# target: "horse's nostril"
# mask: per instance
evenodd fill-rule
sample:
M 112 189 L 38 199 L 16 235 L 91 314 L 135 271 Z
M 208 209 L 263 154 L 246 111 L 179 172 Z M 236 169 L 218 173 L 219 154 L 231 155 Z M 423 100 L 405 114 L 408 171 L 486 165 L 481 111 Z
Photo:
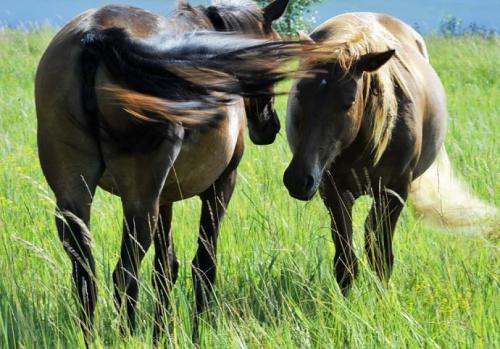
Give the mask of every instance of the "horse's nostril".
M 292 196 L 308 196 L 314 188 L 315 184 L 315 178 L 313 175 L 307 174 L 298 175 L 294 175 L 293 171 L 287 169 L 284 174 L 284 178 L 283 178 L 285 186 L 287 187 L 292 194 Z
M 305 188 L 304 186 L 305 191 L 310 191 L 313 187 L 315 183 L 315 180 L 313 176 L 311 175 L 306 175 L 305 182 Z

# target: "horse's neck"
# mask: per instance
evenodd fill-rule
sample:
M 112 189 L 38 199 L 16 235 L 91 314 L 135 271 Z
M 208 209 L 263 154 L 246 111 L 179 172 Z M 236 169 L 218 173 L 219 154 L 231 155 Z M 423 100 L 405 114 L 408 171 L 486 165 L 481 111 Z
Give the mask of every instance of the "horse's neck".
M 375 160 L 374 141 L 374 136 L 375 128 L 379 127 L 376 123 L 376 119 L 380 115 L 375 115 L 374 110 L 371 106 L 374 104 L 383 103 L 381 99 L 378 98 L 380 91 L 374 91 L 370 85 L 373 83 L 371 79 L 363 80 L 363 84 L 360 89 L 361 103 L 362 105 L 359 118 L 361 118 L 360 125 L 357 136 L 350 147 L 361 156 L 370 160 Z M 391 118 L 391 115 L 384 115 L 385 118 Z M 390 128 L 386 132 L 393 132 Z M 379 143 L 375 146 L 378 147 Z
M 373 117 L 375 116 L 368 114 L 370 113 L 367 107 L 371 101 L 368 99 L 372 98 L 371 93 L 368 95 L 365 90 L 369 88 L 370 81 L 363 80 L 362 85 L 360 89 L 360 102 L 362 106 L 360 111 L 361 115 L 359 116 L 361 119 L 359 130 L 355 140 L 353 144 L 360 148 L 368 148 L 369 146 L 371 135 L 373 132 Z
M 374 158 L 373 144 L 373 140 L 372 136 L 374 131 L 374 120 L 376 116 L 372 114 L 370 108 L 365 107 L 371 103 L 376 103 L 376 100 L 368 100 L 363 102 L 364 106 L 365 106 L 362 113 L 359 131 L 351 147 L 357 152 L 365 158 Z M 389 149 L 393 140 L 393 135 L 398 131 L 397 129 L 398 119 L 407 118 L 407 114 L 410 109 L 413 102 L 412 97 L 407 95 L 396 81 L 393 87 L 397 104 L 393 115 L 385 115 L 386 118 L 392 118 L 391 125 L 387 125 L 388 141 L 383 149 L 383 153 Z M 368 98 L 377 98 L 377 96 L 370 93 Z M 410 83 L 410 88 L 413 87 Z M 414 91 L 410 90 L 411 94 Z

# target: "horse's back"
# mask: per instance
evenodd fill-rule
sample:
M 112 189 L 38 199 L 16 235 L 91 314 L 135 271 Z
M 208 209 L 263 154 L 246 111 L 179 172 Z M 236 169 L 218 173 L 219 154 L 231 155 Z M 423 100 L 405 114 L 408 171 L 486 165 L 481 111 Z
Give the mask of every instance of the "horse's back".
M 417 119 L 418 123 L 414 125 L 416 133 L 421 133 L 419 158 L 413 171 L 413 177 L 417 178 L 433 163 L 443 144 L 447 128 L 447 117 L 448 117 L 445 91 L 440 79 L 435 70 L 429 62 L 429 58 L 424 40 L 415 30 L 405 23 L 396 18 L 386 15 L 378 15 L 378 21 L 395 36 L 401 45 L 401 55 L 405 58 L 412 73 L 408 75 L 408 78 L 414 86 L 415 99 L 417 102 L 414 107 L 417 114 L 422 116 Z
M 330 35 L 333 35 L 336 30 L 343 27 L 342 23 L 351 22 L 355 22 L 362 26 L 368 26 L 373 30 L 377 30 L 378 25 L 382 27 L 392 34 L 401 43 L 416 48 L 428 61 L 428 54 L 426 45 L 424 40 L 420 34 L 410 26 L 402 21 L 392 16 L 380 13 L 362 12 L 351 12 L 336 16 L 325 22 L 315 29 L 311 35 L 312 38 L 321 40 L 324 39 Z
M 410 69 L 411 74 L 406 74 L 409 86 L 413 85 L 413 107 L 416 113 L 412 130 L 418 139 L 416 152 L 419 156 L 413 171 L 413 177 L 417 178 L 433 163 L 443 144 L 447 128 L 447 108 L 445 91 L 440 79 L 430 63 L 427 49 L 424 39 L 409 25 L 394 17 L 383 14 L 376 14 L 377 22 L 392 34 L 400 45 L 400 54 L 406 61 L 408 67 L 400 69 Z
M 428 61 L 429 59 L 427 48 L 425 42 L 423 38 L 417 31 L 407 24 L 399 19 L 389 15 L 383 14 L 377 14 L 376 16 L 379 23 L 383 26 L 396 37 L 397 37 L 400 42 L 404 44 L 412 47 L 416 47 L 426 60 Z
M 445 92 L 440 79 L 430 63 L 427 49 L 424 39 L 409 25 L 394 17 L 383 14 L 376 14 L 377 21 L 396 38 L 400 45 L 400 54 L 405 59 L 412 74 L 406 74 L 408 85 L 413 85 L 413 107 L 416 113 L 412 131 L 418 138 L 416 153 L 418 154 L 418 159 L 413 170 L 413 177 L 417 179 L 434 161 L 443 144 L 447 128 L 447 109 Z

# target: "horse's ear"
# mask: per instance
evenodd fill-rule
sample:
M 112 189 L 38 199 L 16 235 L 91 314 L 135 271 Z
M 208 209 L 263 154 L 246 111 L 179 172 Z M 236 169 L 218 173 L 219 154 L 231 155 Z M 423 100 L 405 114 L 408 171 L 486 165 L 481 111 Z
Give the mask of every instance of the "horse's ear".
M 369 53 L 361 56 L 358 61 L 356 67 L 357 71 L 362 72 L 362 71 L 371 72 L 378 70 L 381 67 L 393 57 L 395 53 L 395 49 L 391 49 L 383 52 L 373 53 Z
M 274 21 L 280 18 L 286 11 L 290 0 L 275 0 L 268 5 L 268 6 L 263 9 L 264 19 L 266 27 L 270 28 L 273 22 Z
M 298 31 L 298 34 L 301 45 L 304 52 L 307 52 L 312 48 L 317 46 L 315 41 L 306 33 L 302 31 Z
M 303 31 L 298 31 L 299 40 L 305 43 L 314 44 L 315 42 L 308 34 Z
M 226 29 L 224 22 L 221 16 L 220 15 L 219 10 L 214 6 L 210 6 L 205 9 L 205 13 L 211 22 L 214 28 L 214 30 L 219 31 L 225 31 Z

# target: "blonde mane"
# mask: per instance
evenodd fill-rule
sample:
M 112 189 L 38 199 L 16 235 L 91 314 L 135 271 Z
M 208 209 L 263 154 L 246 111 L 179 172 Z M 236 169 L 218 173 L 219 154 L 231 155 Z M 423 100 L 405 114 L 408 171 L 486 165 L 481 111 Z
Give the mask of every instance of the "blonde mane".
M 409 99 L 411 95 L 404 81 L 398 62 L 407 70 L 411 72 L 399 51 L 399 42 L 394 36 L 375 20 L 368 20 L 364 17 L 356 16 L 354 13 L 335 17 L 323 24 L 312 34 L 313 38 L 317 36 L 322 37 L 318 42 L 321 47 L 322 54 L 302 62 L 308 66 L 316 66 L 320 64 L 336 62 L 341 68 L 347 72 L 353 67 L 361 56 L 370 53 L 383 52 L 392 49 L 396 50 L 395 58 L 390 59 L 387 63 L 378 70 L 370 73 L 364 71 L 362 81 L 362 90 L 364 116 L 369 118 L 371 132 L 370 137 L 371 150 L 374 155 L 375 163 L 379 161 L 386 149 L 390 141 L 398 110 L 398 102 L 394 87 L 399 86 Z

